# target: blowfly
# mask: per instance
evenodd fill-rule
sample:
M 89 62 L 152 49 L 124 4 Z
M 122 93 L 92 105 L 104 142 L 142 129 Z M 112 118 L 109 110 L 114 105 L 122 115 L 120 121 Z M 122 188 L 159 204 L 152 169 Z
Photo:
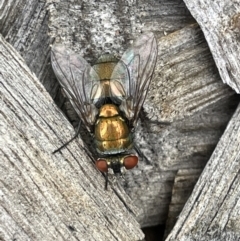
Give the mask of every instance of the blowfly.
M 138 156 L 134 151 L 133 136 L 139 113 L 145 100 L 155 65 L 157 56 L 157 46 L 154 34 L 150 32 L 142 35 L 134 42 L 132 46 L 125 51 L 120 61 L 109 55 L 105 55 L 99 58 L 96 64 L 92 68 L 83 57 L 59 44 L 53 46 L 51 56 L 53 69 L 59 82 L 74 108 L 79 116 L 81 121 L 92 135 L 99 158 L 96 161 L 96 167 L 102 172 L 108 173 L 109 167 L 116 173 L 121 173 L 121 168 L 131 169 L 137 165 L 138 161 Z M 107 174 L 106 176 L 106 186 L 107 184 Z

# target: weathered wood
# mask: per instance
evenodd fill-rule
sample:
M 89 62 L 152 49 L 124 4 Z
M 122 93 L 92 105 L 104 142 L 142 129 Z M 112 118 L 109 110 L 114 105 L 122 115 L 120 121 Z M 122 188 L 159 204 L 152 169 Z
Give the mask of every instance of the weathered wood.
M 2 240 L 128 240 L 142 240 L 144 236 L 132 213 L 136 211 L 131 201 L 116 184 L 110 184 L 108 191 L 104 190 L 105 181 L 100 172 L 96 170 L 92 161 L 83 149 L 83 143 L 79 140 L 74 141 L 60 153 L 53 155 L 52 151 L 73 135 L 72 127 L 59 111 L 49 95 L 36 77 L 33 76 L 21 57 L 4 39 L 0 36 L 0 104 L 1 108 L 0 127 L 1 138 L 0 143 L 1 158 L 0 173 L 0 231 Z M 60 126 L 64 127 L 63 132 L 58 132 Z
M 148 115 L 152 120 L 158 120 L 173 121 L 177 119 L 181 119 L 202 110 L 203 108 L 215 103 L 224 98 L 233 94 L 231 90 L 222 84 L 219 75 L 204 37 L 198 25 L 196 24 L 192 24 L 178 31 L 158 39 L 158 59 L 153 80 L 147 98 L 145 106 L 151 105 Z
M 171 202 L 169 206 L 168 217 L 166 223 L 165 231 L 164 236 L 167 237 L 167 236 L 170 232 L 174 226 L 177 220 L 179 215 L 188 199 L 191 194 L 194 187 L 201 173 L 202 169 L 185 169 L 183 170 L 179 170 L 176 175 L 174 181 L 172 192 Z
M 136 140 L 145 156 L 141 160 L 138 167 L 132 171 L 127 172 L 122 183 L 132 200 L 142 211 L 137 218 L 142 226 L 148 226 L 165 223 L 172 192 L 172 188 L 175 176 L 179 169 L 190 168 L 203 168 L 220 137 L 233 111 L 237 98 L 231 97 L 234 92 L 222 84 L 204 38 L 197 25 L 188 25 L 194 21 L 181 0 L 139 1 L 78 1 L 50 0 L 46 2 L 25 0 L 17 0 L 2 4 L 3 15 L 1 13 L 0 25 L 5 37 L 22 55 L 31 69 L 40 79 L 54 97 L 56 92 L 56 81 L 50 76 L 51 68 L 49 57 L 49 52 L 51 39 L 55 39 L 82 53 L 89 62 L 93 63 L 103 52 L 109 52 L 121 56 L 131 40 L 144 31 L 154 31 L 158 40 L 159 48 L 159 57 L 154 78 L 144 107 L 145 113 L 142 113 L 142 117 L 136 132 Z M 65 133 L 59 136 L 59 142 L 55 142 L 55 148 L 71 137 L 74 133 L 62 115 L 64 123 L 55 125 L 55 133 Z M 68 151 L 80 153 L 82 158 L 81 162 L 85 163 L 90 158 L 81 149 L 81 145 L 76 141 L 62 152 L 67 156 Z M 129 209 L 134 210 L 129 199 L 125 196 L 121 188 L 113 184 L 112 187 Z M 173 123 L 169 126 L 163 126 L 153 121 L 169 121 Z M 56 115 L 46 117 L 50 125 L 54 123 Z M 50 31 L 50 38 L 46 35 L 48 23 Z M 43 90 L 43 97 L 50 101 L 48 96 Z M 238 30 L 236 26 L 232 31 L 238 35 Z M 50 15 L 50 21 L 48 20 L 47 5 Z M 45 105 L 39 102 L 40 106 L 45 110 Z M 33 135 L 32 142 L 39 139 Z M 87 179 L 82 185 L 89 185 Z M 48 125 L 43 129 L 48 133 Z M 112 193 L 106 194 L 109 199 Z M 58 153 L 58 159 L 63 158 Z M 48 150 L 56 149 L 51 146 Z M 91 196 L 92 202 L 96 197 Z M 73 163 L 77 163 L 74 158 Z M 81 215 L 81 220 L 85 219 Z
M 141 1 L 132 1 L 128 0 L 118 1 L 113 0 L 105 1 L 98 1 L 90 0 L 85 2 L 79 1 L 53 0 L 49 0 L 49 23 L 50 35 L 57 42 L 62 42 L 66 45 L 71 47 L 81 53 L 89 62 L 93 63 L 98 57 L 104 53 L 112 53 L 118 56 L 122 54 L 129 42 L 142 32 L 153 31 L 160 37 L 179 29 L 194 21 L 192 17 L 181 0 L 174 0 L 170 2 L 166 0 L 161 0 L 157 2 L 140 0 Z
M 239 43 L 240 35 L 240 4 L 239 0 L 224 1 L 220 0 L 215 1 L 209 0 L 201 0 L 197 1 L 191 0 L 184 0 L 188 8 L 201 27 L 204 33 L 209 46 L 219 71 L 221 77 L 224 83 L 226 83 L 234 89 L 238 93 L 240 93 L 240 82 L 239 78 L 240 74 L 240 47 Z
M 231 97 L 234 92 L 221 82 L 210 53 L 198 27 L 195 24 L 161 38 L 158 40 L 159 50 L 159 57 L 156 68 L 155 73 L 156 78 L 153 79 L 144 108 L 149 118 L 145 117 L 141 119 L 141 123 L 136 129 L 136 143 L 145 155 L 141 160 L 137 169 L 130 171 L 126 175 L 125 189 L 136 205 L 144 210 L 143 214 L 137 218 L 142 226 L 147 226 L 161 224 L 165 223 L 168 211 L 172 193 L 172 188 L 176 172 L 181 169 L 203 168 L 209 158 L 234 110 L 231 106 L 234 102 L 238 104 L 239 99 L 236 97 L 236 102 Z M 151 120 L 163 121 L 170 121 L 171 125 L 165 126 Z
M 196 24 L 189 25 L 182 29 L 164 36 L 163 31 L 167 29 L 167 25 L 161 30 L 156 24 L 159 18 L 154 18 L 158 11 L 156 6 L 152 3 L 147 2 L 142 8 L 134 2 L 125 2 L 125 5 L 111 1 L 94 4 L 90 1 L 82 5 L 65 1 L 54 1 L 49 5 L 50 19 L 49 26 L 50 34 L 53 38 L 80 53 L 90 62 L 105 52 L 109 52 L 120 56 L 126 47 L 128 40 L 141 31 L 155 30 L 158 41 L 158 60 L 154 76 L 144 108 L 145 112 L 136 130 L 136 142 L 144 154 L 137 168 L 127 172 L 122 184 L 133 201 L 143 211 L 137 218 L 142 227 L 165 223 L 172 192 L 172 188 L 176 172 L 180 169 L 187 168 L 203 168 L 219 139 L 233 111 L 230 107 L 233 100 L 231 96 L 235 93 L 222 83 L 208 47 L 200 29 Z M 173 123 L 169 126 L 163 126 L 155 121 L 168 121 Z M 167 13 L 172 6 L 172 13 L 177 9 L 165 1 Z M 159 4 L 159 12 L 164 11 L 160 6 L 164 1 Z M 143 25 L 139 25 L 137 19 L 141 19 Z M 89 142 L 83 135 L 83 141 Z M 131 18 L 133 22 L 128 23 Z M 145 9 L 150 9 L 148 13 Z
M 29 0 L 11 0 L 1 4 L 0 28 L 0 32 L 11 45 L 19 52 L 26 62 L 31 71 L 35 73 L 38 78 L 54 99 L 57 94 L 58 86 L 59 86 L 55 79 L 50 63 L 49 65 L 51 37 L 48 34 L 48 20 L 47 1 Z
M 240 146 L 239 142 L 240 138 L 240 104 L 234 115 L 228 125 L 215 150 L 207 164 L 195 187 L 193 192 L 185 206 L 174 228 L 168 237 L 166 241 L 175 240 L 227 240 L 234 241 L 240 239 L 240 221 L 239 216 L 240 204 L 239 200 L 240 186 L 240 170 L 239 166 L 240 156 Z

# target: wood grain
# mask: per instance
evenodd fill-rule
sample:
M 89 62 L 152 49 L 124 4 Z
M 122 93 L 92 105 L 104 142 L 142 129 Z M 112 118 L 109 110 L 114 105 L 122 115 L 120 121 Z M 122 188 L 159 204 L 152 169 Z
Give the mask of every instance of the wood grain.
M 195 185 L 202 171 L 202 169 L 181 169 L 183 170 L 178 170 L 178 171 L 175 177 L 172 192 L 171 202 L 169 206 L 168 218 L 166 223 L 165 234 L 164 232 L 165 239 L 169 233 L 170 233 L 176 222 L 185 204 L 190 196 Z
M 187 180 L 189 172 L 193 169 L 201 171 L 210 157 L 235 109 L 240 100 L 229 87 L 221 82 L 229 84 L 235 91 L 239 93 L 239 45 L 239 3 L 235 1 L 185 1 L 189 11 L 182 0 L 98 1 L 78 1 L 54 0 L 42 1 L 19 0 L 15 1 L 9 0 L 1 4 L 0 26 L 2 35 L 15 49 L 10 46 L 1 38 L 0 66 L 1 72 L 1 122 L 0 130 L 2 134 L 0 149 L 3 153 L 1 175 L 3 193 L 1 209 L 4 214 L 0 228 L 6 239 L 34 240 L 65 240 L 77 239 L 80 231 L 86 240 L 107 240 L 114 235 L 116 240 L 141 240 L 143 236 L 135 219 L 144 227 L 165 223 L 169 216 L 175 221 L 179 206 L 175 200 L 182 204 L 186 200 L 181 191 L 176 192 L 179 169 L 184 171 L 180 180 Z M 110 177 L 111 187 L 107 192 L 103 191 L 104 179 L 95 169 L 91 160 L 81 146 L 93 150 L 92 143 L 82 129 L 81 137 L 55 156 L 51 156 L 51 152 L 73 136 L 74 132 L 68 120 L 61 114 L 39 82 L 40 80 L 60 107 L 64 101 L 52 72 L 49 53 L 51 44 L 55 41 L 62 43 L 83 55 L 92 65 L 102 53 L 111 53 L 119 57 L 137 36 L 146 31 L 153 31 L 158 41 L 158 60 L 153 80 L 135 134 L 136 143 L 143 153 L 138 167 L 126 173 L 123 180 Z M 198 240 L 206 240 L 216 236 L 220 240 L 237 238 L 237 229 L 232 229 L 230 224 L 237 225 L 234 219 L 228 223 L 229 229 L 218 228 L 212 236 L 207 231 L 199 232 Z M 68 103 L 62 108 L 72 123 L 79 121 Z M 191 237 L 188 229 L 182 229 L 181 239 L 186 240 Z M 189 9 L 200 25 L 201 30 L 191 15 Z M 168 121 L 171 125 L 162 125 L 161 121 Z M 20 53 L 26 63 L 18 56 L 15 50 Z M 231 207 L 232 200 L 230 196 L 227 202 Z M 218 195 L 212 202 L 218 203 Z M 49 239 L 45 233 L 50 229 Z M 171 237 L 178 237 L 174 231 Z M 178 223 L 175 229 L 180 228 Z M 206 202 L 203 195 L 202 200 Z M 195 203 L 191 202 L 193 208 Z
M 240 2 L 237 0 L 228 1 L 224 1 L 218 0 L 219 1 L 203 0 L 196 1 L 190 0 L 184 0 L 188 8 L 193 16 L 201 27 L 203 31 L 216 64 L 223 82 L 226 83 L 234 89 L 238 93 L 240 93 L 240 82 L 239 78 L 240 72 L 240 48 L 239 44 L 240 36 Z
M 59 86 L 55 78 L 50 63 L 49 65 L 50 53 L 50 45 L 52 40 L 48 34 L 48 27 L 49 15 L 47 9 L 47 1 L 29 0 L 9 0 L 11 1 L 6 1 L 1 5 L 0 30 L 1 33 L 10 44 L 19 52 L 26 62 L 26 63 L 33 73 L 35 73 L 38 78 L 53 98 L 55 98 L 58 92 Z
M 130 200 L 117 184 L 110 185 L 108 190 L 104 190 L 105 180 L 101 173 L 97 171 L 92 161 L 83 148 L 83 144 L 80 140 L 76 140 L 59 154 L 53 155 L 52 151 L 74 133 L 70 124 L 59 111 L 52 99 L 38 80 L 31 72 L 21 57 L 4 39 L 0 36 L 0 72 L 1 120 L 0 131 L 1 135 L 0 144 L 1 157 L 0 174 L 0 207 L 1 211 L 0 218 L 0 231 L 2 240 L 117 240 L 143 240 L 143 234 L 133 214 L 137 211 Z M 58 128 L 64 126 L 64 130 L 60 133 Z
M 142 210 L 137 219 L 142 227 L 166 223 L 168 208 L 171 198 L 173 185 L 176 172 L 181 169 L 203 168 L 217 143 L 234 109 L 229 106 L 236 102 L 232 98 L 234 92 L 227 86 L 223 84 L 217 70 L 205 39 L 197 24 L 186 24 L 193 22 L 185 9 L 185 16 L 180 17 L 190 20 L 174 27 L 173 21 L 169 22 L 173 13 L 174 13 L 176 23 L 179 16 L 176 12 L 178 8 L 184 9 L 184 4 L 173 0 L 172 5 L 164 1 L 156 5 L 152 2 L 148 2 L 141 7 L 134 2 L 117 3 L 114 1 L 102 2 L 98 4 L 91 2 L 82 5 L 74 4 L 64 1 L 53 2 L 49 6 L 50 23 L 49 21 L 50 35 L 56 42 L 60 42 L 82 55 L 91 63 L 100 55 L 107 52 L 120 56 L 129 44 L 130 40 L 138 36 L 141 31 L 155 30 L 158 43 L 158 59 L 154 77 L 144 107 L 144 112 L 135 133 L 136 143 L 143 153 L 138 167 L 126 173 L 122 185 L 137 207 Z M 162 28 L 156 26 L 159 16 L 163 17 L 164 9 L 168 17 L 164 18 Z M 92 148 L 91 143 L 83 133 L 81 138 Z M 161 121 L 171 122 L 170 126 L 160 125 Z M 172 26 L 171 31 L 167 31 L 167 27 Z
M 240 147 L 239 141 L 240 137 L 240 107 L 239 105 L 212 155 L 197 183 L 192 194 L 185 205 L 183 210 L 173 230 L 166 240 L 168 241 L 173 240 L 237 240 L 240 238 L 239 221 L 239 205 L 240 179 L 239 175 Z

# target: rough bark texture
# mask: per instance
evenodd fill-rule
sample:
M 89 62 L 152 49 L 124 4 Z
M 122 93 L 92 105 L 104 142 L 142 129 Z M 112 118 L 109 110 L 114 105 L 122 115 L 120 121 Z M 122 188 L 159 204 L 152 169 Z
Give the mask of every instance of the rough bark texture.
M 220 0 L 215 1 L 209 0 L 201 0 L 197 1 L 191 0 L 184 0 L 188 8 L 193 16 L 201 27 L 203 31 L 217 66 L 221 77 L 224 83 L 226 83 L 234 89 L 238 93 L 240 93 L 240 82 L 239 78 L 240 74 L 240 47 L 239 43 L 240 37 L 240 4 L 239 0 L 224 1 Z
M 216 148 L 213 153 L 197 183 L 191 196 L 185 206 L 174 228 L 166 241 L 175 240 L 240 240 L 240 225 L 239 212 L 240 204 L 239 200 L 240 186 L 240 174 L 239 170 L 240 152 L 240 146 L 239 142 L 240 138 L 240 105 L 228 125 Z
M 106 192 L 104 189 L 105 181 L 102 175 L 96 170 L 92 161 L 86 154 L 81 141 L 75 141 L 59 154 L 53 155 L 52 151 L 64 140 L 72 135 L 73 131 L 69 123 L 60 112 L 48 94 L 39 82 L 37 78 L 32 75 L 22 59 L 15 50 L 0 37 L 0 86 L 1 104 L 0 131 L 1 135 L 0 144 L 1 157 L 0 174 L 0 232 L 1 240 L 127 240 L 142 240 L 144 236 L 133 214 L 135 210 L 130 200 L 119 187 L 113 183 Z M 64 131 L 59 133 L 58 128 L 64 125 Z

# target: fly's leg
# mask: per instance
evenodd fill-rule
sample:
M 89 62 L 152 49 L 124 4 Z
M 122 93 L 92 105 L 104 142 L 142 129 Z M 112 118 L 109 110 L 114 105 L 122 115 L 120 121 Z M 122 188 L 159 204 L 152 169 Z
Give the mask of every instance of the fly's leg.
M 93 156 L 92 155 L 92 154 L 88 149 L 83 146 L 82 149 L 83 147 L 83 149 L 95 165 L 96 162 Z M 103 175 L 105 179 L 105 190 L 107 190 L 108 184 L 109 183 L 108 172 L 104 173 L 102 172 Z M 96 169 L 96 166 L 95 167 Z
M 76 132 L 74 136 L 68 141 L 59 148 L 52 152 L 52 154 L 54 154 L 58 152 L 63 148 L 65 147 L 76 138 L 79 134 L 80 133 L 81 121 L 80 121 L 78 125 L 77 131 Z
M 150 117 L 148 117 L 146 112 L 145 112 L 143 108 L 142 108 L 140 112 L 139 117 L 141 119 L 142 123 L 145 123 L 147 119 L 147 123 L 162 125 L 167 125 L 165 126 L 171 125 L 171 122 L 164 121 L 152 120 L 148 118 Z
M 105 190 L 107 190 L 108 182 L 109 182 L 108 175 L 108 171 L 105 175 Z
M 171 125 L 171 122 L 165 122 L 161 121 L 149 120 L 148 122 L 153 124 L 166 125 Z
M 137 145 L 138 144 L 134 143 L 134 148 L 139 156 L 142 158 L 144 158 L 146 161 L 147 162 L 150 164 L 150 162 L 146 156 L 140 149 Z
M 136 144 L 135 142 L 134 144 L 134 148 L 137 152 L 140 157 L 144 157 L 144 155 L 140 149 Z

